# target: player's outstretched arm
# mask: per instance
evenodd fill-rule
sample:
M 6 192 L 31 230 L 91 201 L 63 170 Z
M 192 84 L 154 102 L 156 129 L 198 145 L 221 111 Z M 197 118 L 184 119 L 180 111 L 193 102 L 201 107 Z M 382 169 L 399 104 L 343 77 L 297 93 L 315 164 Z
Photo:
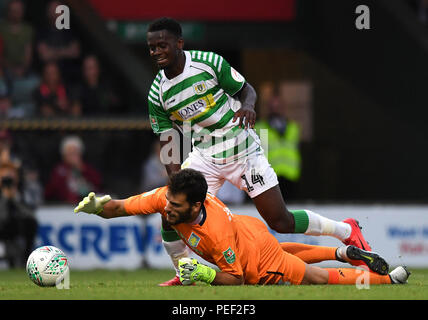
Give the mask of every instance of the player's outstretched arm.
M 74 213 L 83 212 L 90 214 L 95 214 L 104 218 L 113 218 L 117 217 L 128 216 L 125 210 L 124 205 L 125 200 L 113 200 L 109 195 L 105 195 L 101 197 L 97 197 L 94 192 L 90 192 L 74 209 Z

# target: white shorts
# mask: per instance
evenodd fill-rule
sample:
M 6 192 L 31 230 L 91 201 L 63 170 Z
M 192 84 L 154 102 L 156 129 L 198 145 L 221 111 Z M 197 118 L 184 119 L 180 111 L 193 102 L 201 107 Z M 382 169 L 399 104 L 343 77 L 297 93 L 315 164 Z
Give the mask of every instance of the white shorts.
M 276 174 L 263 153 L 254 153 L 230 163 L 224 164 L 216 164 L 200 156 L 197 151 L 192 151 L 182 165 L 181 168 L 191 168 L 199 171 L 204 174 L 208 185 L 208 191 L 215 196 L 226 180 L 238 188 L 247 192 L 251 199 L 257 196 L 278 184 L 278 179 Z

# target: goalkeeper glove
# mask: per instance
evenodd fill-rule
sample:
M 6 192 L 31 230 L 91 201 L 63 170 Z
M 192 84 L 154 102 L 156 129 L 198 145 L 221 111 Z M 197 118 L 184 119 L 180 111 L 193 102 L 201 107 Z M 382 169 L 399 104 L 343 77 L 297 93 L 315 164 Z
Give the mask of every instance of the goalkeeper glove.
M 81 211 L 90 214 L 98 214 L 103 211 L 103 207 L 106 203 L 110 201 L 111 199 L 110 195 L 106 195 L 102 197 L 96 197 L 94 192 L 90 192 L 79 204 L 79 205 L 74 208 L 74 212 L 77 213 Z
M 209 267 L 199 263 L 196 259 L 192 258 L 183 258 L 179 260 L 179 264 L 180 280 L 183 285 L 190 285 L 197 281 L 201 281 L 206 283 L 211 284 L 216 276 L 216 271 Z

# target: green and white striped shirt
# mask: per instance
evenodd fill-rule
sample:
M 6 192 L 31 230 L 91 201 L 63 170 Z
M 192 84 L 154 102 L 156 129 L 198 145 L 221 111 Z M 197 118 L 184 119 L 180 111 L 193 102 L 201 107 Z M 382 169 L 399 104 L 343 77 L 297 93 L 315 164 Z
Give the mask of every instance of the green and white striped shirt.
M 162 70 L 157 74 L 149 91 L 148 100 L 150 122 L 153 130 L 157 135 L 172 129 L 174 122 L 186 134 L 191 134 L 193 147 L 202 156 L 216 163 L 226 163 L 236 160 L 256 151 L 260 151 L 260 140 L 253 129 L 238 129 L 239 119 L 233 122 L 234 113 L 242 107 L 239 100 L 233 97 L 243 86 L 245 82 L 244 77 L 231 67 L 223 57 L 212 52 L 194 51 L 185 51 L 186 60 L 183 72 L 172 79 L 168 79 Z

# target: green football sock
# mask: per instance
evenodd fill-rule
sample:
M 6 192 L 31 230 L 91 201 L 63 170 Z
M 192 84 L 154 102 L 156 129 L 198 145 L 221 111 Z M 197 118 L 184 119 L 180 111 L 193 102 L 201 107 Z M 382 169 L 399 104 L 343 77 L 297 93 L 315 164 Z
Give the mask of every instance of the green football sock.
M 309 223 L 309 219 L 308 215 L 305 210 L 290 210 L 294 217 L 295 223 L 294 233 L 304 233 L 307 231 Z
M 175 230 L 164 230 L 162 227 L 161 230 L 161 234 L 163 241 L 168 242 L 176 241 L 181 239 Z
M 290 210 L 293 215 L 295 220 L 295 224 L 294 233 L 303 233 L 307 235 L 319 236 L 322 235 L 333 236 L 341 241 L 345 241 L 351 235 L 352 231 L 350 224 L 334 220 L 327 218 L 309 210 Z

